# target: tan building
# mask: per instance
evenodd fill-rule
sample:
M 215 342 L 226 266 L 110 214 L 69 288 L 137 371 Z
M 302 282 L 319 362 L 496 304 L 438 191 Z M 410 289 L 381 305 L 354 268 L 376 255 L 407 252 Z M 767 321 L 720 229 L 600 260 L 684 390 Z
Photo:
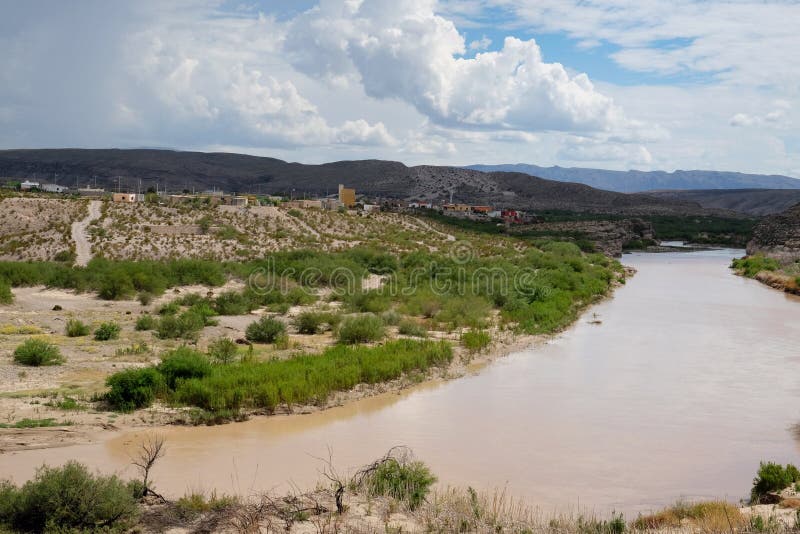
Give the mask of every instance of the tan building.
M 339 200 L 345 207 L 350 208 L 355 205 L 356 201 L 355 189 L 345 188 L 343 184 L 339 184 Z
M 132 203 L 136 202 L 136 193 L 113 193 L 113 202 L 125 202 Z

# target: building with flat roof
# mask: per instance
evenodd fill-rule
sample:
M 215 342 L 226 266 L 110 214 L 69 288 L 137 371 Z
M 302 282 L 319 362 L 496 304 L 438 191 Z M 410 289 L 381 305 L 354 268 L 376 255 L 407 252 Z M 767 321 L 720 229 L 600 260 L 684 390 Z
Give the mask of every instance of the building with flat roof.
M 345 207 L 350 208 L 355 205 L 356 201 L 355 189 L 345 188 L 343 184 L 339 184 L 338 194 L 339 196 L 339 200 Z

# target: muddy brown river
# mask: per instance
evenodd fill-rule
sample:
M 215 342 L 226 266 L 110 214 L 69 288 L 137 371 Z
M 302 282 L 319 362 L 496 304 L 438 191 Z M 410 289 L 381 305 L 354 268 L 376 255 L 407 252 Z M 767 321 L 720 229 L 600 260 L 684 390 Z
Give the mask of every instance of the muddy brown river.
M 742 251 L 707 252 L 627 255 L 622 260 L 639 271 L 613 298 L 590 309 L 573 327 L 544 346 L 513 354 L 459 380 L 425 385 L 398 395 L 378 396 L 318 414 L 268 417 L 218 427 L 166 428 L 168 453 L 154 471 L 157 489 L 174 496 L 189 490 L 216 490 L 244 494 L 265 489 L 312 486 L 319 480 L 320 458 L 331 456 L 341 471 L 369 462 L 394 445 L 406 444 L 437 473 L 441 485 L 467 485 L 486 490 L 501 489 L 545 510 L 584 507 L 598 511 L 622 510 L 629 514 L 654 509 L 680 498 L 724 498 L 735 501 L 746 496 L 759 461 L 800 462 L 800 438 L 794 426 L 800 422 L 800 300 L 734 275 L 727 270 L 731 259 Z M 0 455 L 0 474 L 20 480 L 30 477 L 37 465 L 77 459 L 99 469 L 130 475 L 129 450 L 141 437 L 134 433 L 123 433 L 95 444 Z

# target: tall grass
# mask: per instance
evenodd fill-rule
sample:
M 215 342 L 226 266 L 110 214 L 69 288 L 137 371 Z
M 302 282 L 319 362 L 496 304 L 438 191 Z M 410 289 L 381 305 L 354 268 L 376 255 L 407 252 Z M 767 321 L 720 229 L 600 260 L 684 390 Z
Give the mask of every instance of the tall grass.
M 29 338 L 15 349 L 13 355 L 14 361 L 18 364 L 37 367 L 42 366 L 46 366 L 61 365 L 66 361 L 56 345 L 49 343 L 42 339 L 34 338 Z
M 766 257 L 762 255 L 754 255 L 738 259 L 734 259 L 730 267 L 743 275 L 750 278 L 755 277 L 759 272 L 766 271 L 775 271 L 779 269 L 780 265 L 775 259 Z
M 452 359 L 452 348 L 445 342 L 421 341 L 403 339 L 372 347 L 336 345 L 317 355 L 303 355 L 287 360 L 274 360 L 263 362 L 249 360 L 223 365 L 210 365 L 203 355 L 185 348 L 167 354 L 159 366 L 121 372 L 111 376 L 107 382 L 110 388 L 107 398 L 113 408 L 125 411 L 148 406 L 157 398 L 180 405 L 193 406 L 215 412 L 235 411 L 244 408 L 262 408 L 272 411 L 279 405 L 322 403 L 334 392 L 348 390 L 361 383 L 373 384 L 392 380 L 412 371 L 425 371 L 433 367 L 446 366 Z

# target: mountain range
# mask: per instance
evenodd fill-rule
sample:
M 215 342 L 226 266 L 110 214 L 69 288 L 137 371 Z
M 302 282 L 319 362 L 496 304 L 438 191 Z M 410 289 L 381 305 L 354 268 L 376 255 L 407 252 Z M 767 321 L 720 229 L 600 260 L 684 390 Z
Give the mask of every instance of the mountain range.
M 466 168 L 487 172 L 518 172 L 552 180 L 585 184 L 597 188 L 612 191 L 628 193 L 662 190 L 758 189 L 800 189 L 800 179 L 779 175 L 769 175 L 747 174 L 735 172 L 696 170 L 677 170 L 673 172 L 657 171 L 640 171 L 636 170 L 620 171 L 587 168 L 543 167 L 526 164 L 505 164 L 501 165 L 471 165 Z

